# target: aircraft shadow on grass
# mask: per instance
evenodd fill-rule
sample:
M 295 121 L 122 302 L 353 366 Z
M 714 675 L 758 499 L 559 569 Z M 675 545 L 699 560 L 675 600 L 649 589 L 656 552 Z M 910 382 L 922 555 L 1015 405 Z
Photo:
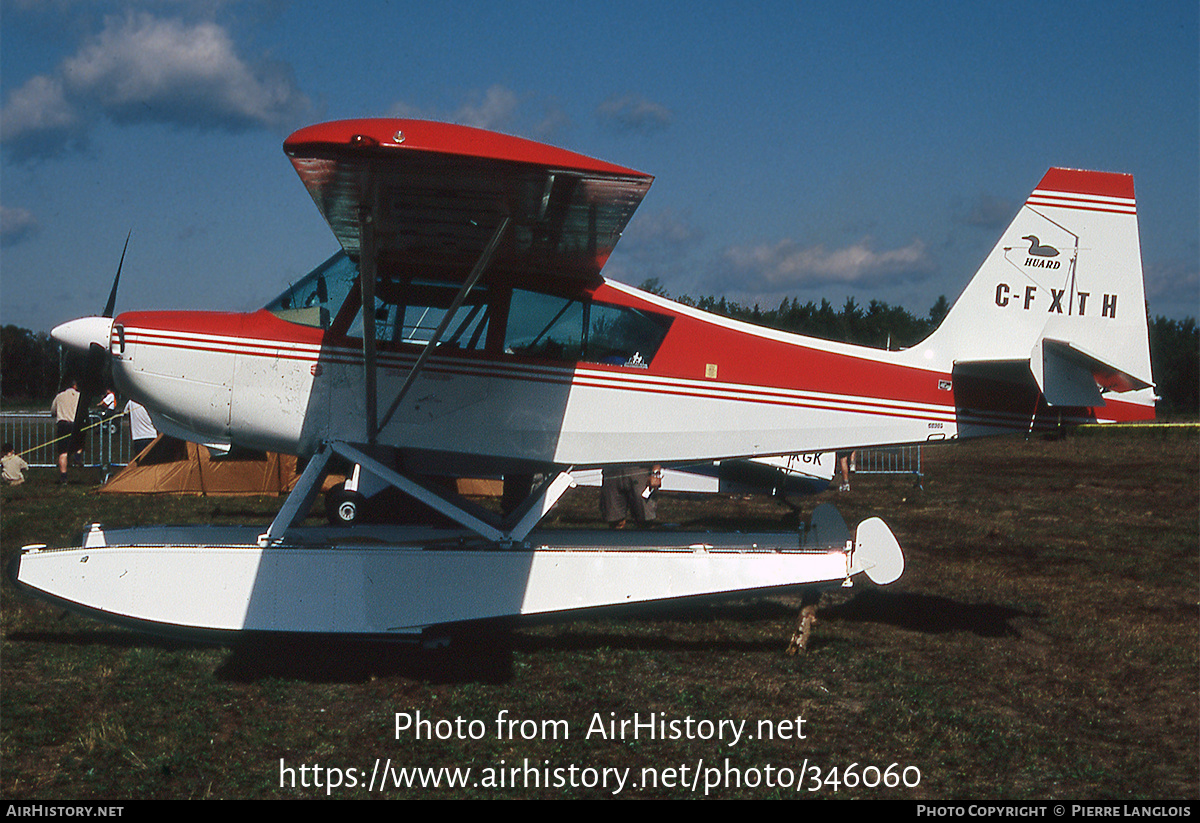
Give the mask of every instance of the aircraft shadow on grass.
M 637 652 L 782 652 L 785 637 L 704 637 L 706 627 L 716 623 L 788 622 L 797 616 L 797 605 L 772 599 L 697 606 L 677 611 L 670 617 L 636 617 L 623 620 L 632 630 L 616 624 L 564 627 L 550 634 L 515 632 L 501 625 L 481 625 L 455 635 L 449 648 L 426 648 L 408 643 L 330 638 L 292 638 L 268 635 L 248 636 L 229 646 L 229 653 L 214 672 L 219 680 L 231 682 L 252 682 L 265 678 L 281 678 L 318 683 L 355 683 L 392 675 L 436 683 L 476 682 L 501 684 L 513 680 L 513 652 L 528 654 L 607 648 Z M 989 603 L 965 603 L 937 595 L 869 589 L 857 592 L 849 599 L 820 608 L 821 623 L 871 623 L 927 634 L 966 632 L 985 638 L 1021 638 L 1013 620 L 1041 617 L 1040 613 Z M 205 648 L 205 645 L 113 629 L 83 632 L 19 632 L 9 636 L 11 642 L 106 646 L 116 649 L 155 649 L 169 652 Z M 817 630 L 809 647 L 813 652 L 840 643 Z M 666 632 L 666 624 L 695 627 L 696 637 L 679 636 L 684 632 Z
M 821 610 L 821 618 L 830 621 L 861 622 L 884 624 L 911 631 L 932 634 L 943 634 L 951 632 L 969 632 L 980 637 L 998 638 L 1005 637 L 1020 638 L 1021 634 L 1011 623 L 1018 618 L 1038 618 L 1042 614 L 989 603 L 965 603 L 941 596 L 911 592 L 894 592 L 871 589 L 860 592 L 846 603 L 832 606 Z

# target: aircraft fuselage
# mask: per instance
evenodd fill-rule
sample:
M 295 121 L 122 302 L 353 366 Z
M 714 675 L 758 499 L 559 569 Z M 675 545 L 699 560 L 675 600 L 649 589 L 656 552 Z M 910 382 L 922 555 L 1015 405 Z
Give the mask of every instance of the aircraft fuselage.
M 607 463 L 680 462 L 952 439 L 961 435 L 1028 428 L 1037 392 L 973 383 L 970 392 L 990 394 L 975 412 L 956 388 L 952 364 L 919 349 L 890 352 L 802 337 L 720 318 L 610 281 L 547 297 L 540 315 L 563 314 L 540 342 L 512 327 L 530 323 L 515 317 L 513 289 L 490 287 L 488 325 L 475 339 L 440 346 L 375 440 L 396 447 L 438 471 L 598 465 Z M 301 455 L 311 453 L 323 439 L 367 443 L 362 343 L 346 327 L 353 304 L 326 328 L 289 322 L 276 313 L 142 312 L 119 315 L 111 333 L 114 371 L 121 388 L 157 412 L 162 421 L 203 438 Z M 381 418 L 424 345 L 399 319 L 394 339 L 380 341 L 377 358 L 378 402 Z M 636 334 L 626 350 L 612 348 L 611 327 L 648 317 L 664 332 L 653 353 L 631 350 L 647 338 Z M 1074 421 L 1147 417 L 1145 405 L 1110 401 L 1105 407 L 1058 410 Z M 601 334 L 609 334 L 604 353 L 590 349 Z M 595 316 L 609 311 L 607 330 Z

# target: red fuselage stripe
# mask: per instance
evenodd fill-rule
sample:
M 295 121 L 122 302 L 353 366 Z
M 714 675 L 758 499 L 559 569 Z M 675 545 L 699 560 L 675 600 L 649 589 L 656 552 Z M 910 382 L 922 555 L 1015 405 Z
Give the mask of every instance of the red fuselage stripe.
M 840 395 L 828 398 L 815 396 L 801 387 L 673 382 L 671 378 L 649 379 L 612 367 L 611 377 L 605 377 L 605 367 L 590 367 L 586 373 L 573 369 L 499 363 L 486 361 L 443 361 L 428 364 L 429 373 L 634 392 L 664 396 L 696 397 L 773 406 L 853 413 L 893 418 L 953 422 L 958 419 L 952 395 L 947 392 L 949 402 L 931 403 L 896 397 L 893 402 L 866 395 Z M 363 364 L 361 353 L 351 348 L 327 348 L 321 353 L 298 351 L 284 341 L 259 340 L 242 342 L 205 343 L 152 330 L 126 329 L 127 343 L 166 349 L 258 357 L 270 360 L 283 360 L 353 366 Z M 1005 427 L 1019 421 L 1019 416 L 997 412 L 971 411 L 965 419 L 971 422 Z M 416 356 L 403 354 L 380 360 L 380 369 L 407 370 L 416 362 Z M 1141 406 L 1114 401 L 1129 417 L 1119 414 L 1102 419 L 1142 419 L 1136 412 Z

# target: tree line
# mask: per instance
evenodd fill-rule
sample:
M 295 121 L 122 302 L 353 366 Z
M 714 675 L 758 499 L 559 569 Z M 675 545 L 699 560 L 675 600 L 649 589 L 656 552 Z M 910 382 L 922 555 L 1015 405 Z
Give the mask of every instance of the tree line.
M 920 343 L 940 322 L 950 308 L 945 296 L 940 296 L 924 317 L 915 316 L 903 308 L 872 299 L 865 307 L 850 298 L 837 310 L 827 301 L 802 303 L 799 299 L 784 298 L 778 307 L 764 310 L 758 305 L 748 306 L 713 296 L 695 298 L 685 296 L 673 298 L 680 303 L 739 320 L 804 335 L 881 348 L 899 349 Z M 60 388 L 63 376 L 74 376 L 82 366 L 83 355 L 60 347 L 48 334 L 8 325 L 0 327 L 0 396 L 5 406 L 47 405 Z M 1200 332 L 1193 317 L 1177 320 L 1159 316 L 1149 321 L 1151 361 L 1160 401 L 1158 405 L 1158 416 L 1196 418 L 1200 413 Z M 643 282 L 641 289 L 667 296 L 656 279 Z
M 58 390 L 60 382 L 60 345 L 44 332 L 35 332 L 13 325 L 5 325 L 0 330 L 0 393 L 5 405 L 48 402 Z

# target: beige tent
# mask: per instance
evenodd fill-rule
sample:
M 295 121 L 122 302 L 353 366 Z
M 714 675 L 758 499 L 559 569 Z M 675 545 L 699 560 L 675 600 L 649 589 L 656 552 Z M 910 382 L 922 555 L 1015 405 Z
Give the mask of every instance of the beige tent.
M 104 493 L 127 494 L 188 494 L 222 496 L 280 495 L 290 493 L 299 476 L 296 457 L 277 453 L 236 450 L 225 456 L 214 457 L 207 447 L 160 434 L 147 448 L 97 491 Z M 460 478 L 456 484 L 458 493 L 470 496 L 501 496 L 502 481 L 490 479 Z M 331 473 L 322 484 L 325 491 L 343 481 L 343 476 Z
M 296 457 L 267 452 L 233 452 L 223 457 L 214 457 L 206 447 L 160 434 L 145 450 L 131 461 L 128 466 L 98 490 L 103 493 L 137 494 L 144 493 L 193 494 L 223 496 L 277 495 L 287 493 L 294 485 L 298 475 Z

